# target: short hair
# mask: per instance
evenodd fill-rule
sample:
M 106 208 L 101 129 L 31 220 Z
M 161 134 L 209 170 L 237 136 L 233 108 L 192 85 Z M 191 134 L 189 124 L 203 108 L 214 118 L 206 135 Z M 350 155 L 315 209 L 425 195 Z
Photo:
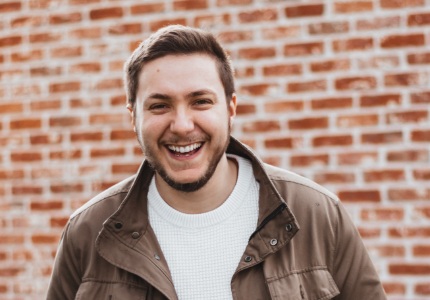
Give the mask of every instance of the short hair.
M 231 100 L 233 93 L 235 92 L 234 83 L 233 69 L 228 55 L 213 34 L 203 30 L 179 25 L 171 25 L 162 28 L 155 32 L 138 46 L 126 62 L 124 66 L 124 81 L 128 105 L 129 104 L 134 107 L 137 95 L 139 76 L 141 71 L 145 64 L 156 59 L 169 55 L 175 55 L 199 53 L 206 54 L 214 58 L 216 62 L 217 68 L 224 90 L 227 102 Z

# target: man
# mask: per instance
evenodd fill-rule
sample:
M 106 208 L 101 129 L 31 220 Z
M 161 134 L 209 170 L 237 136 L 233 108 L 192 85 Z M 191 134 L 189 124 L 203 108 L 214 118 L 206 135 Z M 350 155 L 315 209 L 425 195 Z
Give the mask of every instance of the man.
M 385 299 L 384 291 L 357 231 L 336 196 L 314 183 L 293 173 L 264 164 L 245 146 L 229 135 L 236 109 L 232 68 L 225 52 L 212 35 L 201 30 L 180 26 L 169 26 L 158 31 L 137 48 L 125 65 L 125 79 L 128 102 L 133 127 L 146 158 L 135 176 L 125 180 L 97 196 L 72 215 L 63 234 L 59 247 L 48 293 L 48 299 L 272 299 Z

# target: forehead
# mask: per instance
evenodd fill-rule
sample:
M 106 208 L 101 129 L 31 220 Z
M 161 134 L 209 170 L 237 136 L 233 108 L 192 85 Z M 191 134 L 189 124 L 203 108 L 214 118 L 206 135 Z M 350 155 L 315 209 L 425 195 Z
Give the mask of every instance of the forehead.
M 169 55 L 156 59 L 145 64 L 140 73 L 139 80 L 138 97 L 146 94 L 155 92 L 168 94 L 173 93 L 188 93 L 194 90 L 209 89 L 223 93 L 224 89 L 219 75 L 217 65 L 214 58 L 206 54 L 189 54 L 185 55 Z

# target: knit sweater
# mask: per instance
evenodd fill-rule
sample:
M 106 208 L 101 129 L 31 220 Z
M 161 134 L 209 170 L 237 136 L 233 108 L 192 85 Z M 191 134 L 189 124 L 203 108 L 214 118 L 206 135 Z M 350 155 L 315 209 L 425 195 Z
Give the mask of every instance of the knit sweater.
M 230 285 L 231 279 L 245 250 L 249 238 L 256 228 L 258 216 L 258 203 L 259 185 L 254 177 L 251 164 L 248 160 L 229 154 L 229 158 L 235 159 L 238 164 L 238 176 L 236 184 L 231 194 L 222 205 L 211 211 L 199 214 L 185 214 L 174 209 L 163 200 L 157 190 L 154 177 L 148 190 L 148 207 L 149 219 L 168 264 L 176 291 L 180 300 L 212 300 L 233 299 Z

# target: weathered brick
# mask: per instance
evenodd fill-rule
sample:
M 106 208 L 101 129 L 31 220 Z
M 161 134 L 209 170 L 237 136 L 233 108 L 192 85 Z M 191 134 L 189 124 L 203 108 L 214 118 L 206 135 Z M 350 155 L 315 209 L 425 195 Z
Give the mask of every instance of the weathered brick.
M 425 38 L 424 34 L 419 33 L 417 34 L 395 35 L 386 36 L 381 39 L 381 47 L 384 48 L 392 48 L 405 47 L 424 46 L 425 44 Z
M 7 13 L 21 10 L 22 6 L 21 2 L 20 1 L 16 1 L 12 2 L 12 1 L 10 2 L 0 3 L 0 13 Z
M 181 11 L 182 10 L 191 10 L 204 9 L 208 8 L 208 0 L 174 0 L 173 3 L 173 9 Z
M 0 48 L 5 47 L 15 46 L 21 44 L 22 42 L 22 37 L 20 36 L 7 36 L 9 37 L 4 37 L 0 38 Z
M 274 47 L 256 47 L 252 48 L 248 48 L 240 49 L 239 52 L 239 57 L 243 59 L 255 60 L 258 59 L 274 57 L 276 55 L 276 51 Z
M 381 200 L 381 196 L 379 191 L 377 190 L 342 190 L 338 192 L 338 195 L 341 200 L 345 202 L 380 202 Z
M 72 13 L 54 14 L 49 17 L 49 23 L 52 25 L 62 24 L 75 23 L 80 22 L 82 19 L 82 14 L 79 12 L 74 12 Z
M 349 38 L 351 39 L 343 40 L 335 40 L 333 43 L 333 48 L 335 52 L 356 51 L 362 51 L 370 49 L 374 47 L 374 45 L 373 38 Z
M 288 137 L 286 138 L 278 138 L 266 139 L 264 142 L 265 147 L 271 149 L 269 148 L 282 149 L 288 149 L 293 148 L 293 139 Z
M 308 5 L 304 5 L 290 6 L 286 8 L 285 9 L 285 15 L 289 18 L 308 17 L 312 17 L 321 16 L 324 12 L 324 4 L 306 4 Z
M 343 128 L 362 127 L 367 126 L 374 126 L 378 125 L 379 119 L 378 115 L 374 114 L 368 114 L 364 115 L 350 115 L 340 116 L 336 119 L 336 123 L 338 127 Z
M 279 113 L 297 111 L 302 111 L 304 108 L 304 102 L 299 100 L 295 101 L 287 101 L 269 102 L 265 104 L 265 111 L 269 112 L 274 113 L 278 112 Z
M 408 1 L 402 0 L 381 0 L 380 3 L 381 7 L 384 8 L 400 9 L 401 8 L 409 7 L 424 6 L 425 4 L 424 0 L 406 0 Z
M 347 33 L 349 30 L 349 23 L 344 21 L 337 21 L 333 22 L 325 22 L 312 24 L 308 25 L 308 30 L 311 35 L 313 35 L 324 34 L 322 35 L 332 34 Z
M 315 147 L 335 147 L 352 145 L 353 141 L 353 139 L 351 135 L 336 135 L 330 136 L 332 135 L 328 136 L 322 136 L 316 137 L 312 139 L 312 145 Z
M 401 143 L 403 140 L 403 132 L 394 131 L 393 132 L 371 133 L 365 133 L 361 135 L 361 142 L 364 144 L 382 144 Z
M 327 166 L 329 163 L 329 156 L 326 154 L 310 154 L 308 155 L 292 155 L 290 161 L 291 159 L 290 164 L 295 167 L 307 167 L 314 166 L 312 167 L 319 166 Z
M 318 92 L 325 91 L 327 88 L 327 84 L 326 80 L 313 80 L 315 81 L 297 82 L 292 82 L 287 84 L 287 92 L 291 93 L 312 92 Z
M 310 42 L 310 43 L 288 44 L 284 46 L 284 52 L 283 52 L 285 56 L 305 56 L 322 54 L 324 51 L 324 47 L 322 42 Z
M 91 20 L 111 19 L 112 18 L 119 18 L 123 16 L 123 11 L 122 7 L 108 7 L 110 8 L 92 9 L 89 14 Z
M 407 86 L 420 85 L 424 85 L 428 83 L 428 78 L 426 73 L 401 73 L 399 74 L 393 74 L 385 75 L 384 78 L 384 82 L 387 87 L 396 86 Z
M 387 28 L 397 28 L 401 26 L 401 20 L 400 16 L 390 16 L 388 17 L 379 17 L 370 19 L 360 20 L 356 21 L 356 26 L 358 30 L 366 31 L 373 30 L 377 30 Z
M 379 170 L 365 171 L 363 175 L 365 181 L 368 182 L 375 182 L 388 181 L 390 182 L 401 181 L 405 179 L 405 175 L 403 170 L 397 170 L 394 169 L 390 170 Z
M 341 109 L 348 108 L 352 107 L 353 100 L 349 97 L 340 97 L 338 98 L 329 98 L 313 99 L 311 102 L 311 106 L 313 110 L 317 110 L 326 109 L 330 110 L 333 109 Z
M 321 129 L 328 128 L 329 124 L 329 121 L 327 117 L 314 117 L 310 118 L 306 118 L 291 120 L 288 121 L 288 126 L 290 130 L 302 130 Z
M 310 64 L 311 71 L 316 72 L 326 72 L 341 71 L 345 71 L 349 69 L 350 69 L 351 64 L 349 59 L 335 59 L 331 60 L 328 60 L 324 61 L 314 62 Z
M 403 264 L 395 263 L 389 265 L 389 271 L 391 274 L 400 275 L 430 275 L 430 264 L 419 264 L 405 263 Z
M 340 78 L 335 80 L 335 88 L 338 90 L 367 90 L 376 88 L 376 78 L 371 76 L 366 76 L 362 77 L 358 77 Z
M 131 8 L 131 12 L 133 15 L 140 14 L 147 14 L 161 12 L 165 11 L 165 4 L 163 3 L 151 3 L 145 4 L 141 3 L 143 4 L 133 5 Z
M 268 132 L 275 131 L 279 131 L 281 127 L 278 121 L 272 121 L 269 120 L 265 121 L 259 121 L 247 122 L 242 126 L 242 130 L 246 133 Z
M 381 94 L 379 95 L 369 95 L 360 97 L 360 106 L 364 107 L 383 106 L 390 106 L 397 105 L 401 104 L 401 95 L 399 94 Z
M 334 3 L 334 9 L 336 13 L 344 14 L 345 13 L 369 12 L 373 10 L 373 1 L 366 0 L 354 1 L 350 0 L 352 1 L 345 1 L 341 2 L 339 1 Z

